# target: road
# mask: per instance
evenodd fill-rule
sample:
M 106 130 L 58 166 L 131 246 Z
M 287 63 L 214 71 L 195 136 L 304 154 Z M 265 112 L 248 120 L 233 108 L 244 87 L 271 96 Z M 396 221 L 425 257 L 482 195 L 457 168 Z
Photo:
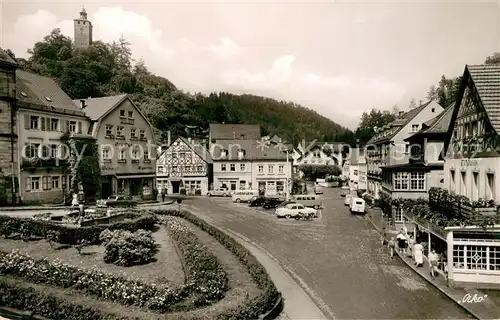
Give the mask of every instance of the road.
M 263 248 L 269 253 L 303 285 L 327 316 L 339 319 L 458 319 L 471 318 L 468 314 L 408 268 L 399 259 L 390 259 L 385 248 L 381 248 L 378 234 L 364 217 L 352 216 L 344 205 L 338 189 L 325 189 L 323 210 L 320 218 L 315 221 L 301 221 L 277 219 L 270 213 L 251 208 L 244 204 L 232 204 L 230 199 L 214 198 L 201 198 L 185 201 L 186 206 L 203 215 L 204 218 L 221 227 L 229 229 L 248 238 Z

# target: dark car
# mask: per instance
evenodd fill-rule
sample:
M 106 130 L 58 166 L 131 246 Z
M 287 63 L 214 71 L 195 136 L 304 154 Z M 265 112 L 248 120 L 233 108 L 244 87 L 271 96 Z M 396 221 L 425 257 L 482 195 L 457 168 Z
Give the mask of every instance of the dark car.
M 278 207 L 283 201 L 282 199 L 278 198 L 269 198 L 264 202 L 263 206 L 265 209 L 269 209 Z
M 107 198 L 109 199 L 102 200 L 98 200 L 97 203 L 97 207 L 127 207 L 134 206 L 138 203 L 129 196 L 125 195 L 113 195 L 109 197 Z
M 254 207 L 261 206 L 265 203 L 266 199 L 265 197 L 261 196 L 254 196 L 249 202 L 249 206 Z
M 282 207 L 284 207 L 289 204 L 293 204 L 297 202 L 294 201 L 284 201 L 280 203 L 277 207 L 277 208 Z

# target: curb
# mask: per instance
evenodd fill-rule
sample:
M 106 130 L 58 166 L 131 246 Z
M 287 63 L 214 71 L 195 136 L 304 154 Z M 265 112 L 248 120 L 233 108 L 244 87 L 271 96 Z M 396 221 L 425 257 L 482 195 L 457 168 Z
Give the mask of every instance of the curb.
M 405 259 L 401 258 L 401 254 L 395 250 L 395 252 L 399 259 L 403 261 L 412 271 L 425 280 L 447 297 L 451 300 L 457 305 L 459 306 L 468 313 L 474 317 L 479 320 L 483 319 L 473 311 L 468 308 L 464 305 L 459 303 L 444 290 L 439 286 L 435 283 L 424 277 L 411 266 Z M 379 233 L 381 232 L 380 228 L 377 227 L 368 216 L 365 216 L 365 217 Z
M 335 316 L 327 306 L 324 311 L 325 307 L 318 306 L 317 298 L 312 295 L 303 285 L 301 281 L 297 277 L 291 270 L 280 264 L 278 260 L 267 251 L 259 245 L 251 240 L 236 232 L 220 227 L 216 227 L 224 232 L 230 235 L 234 238 L 239 242 L 243 242 L 249 245 L 254 247 L 259 250 L 266 255 L 277 264 L 288 277 L 297 284 L 300 289 L 308 296 L 318 309 L 323 315 L 322 319 L 329 319 L 325 315 L 325 311 L 333 318 L 331 319 L 336 319 Z M 321 300 L 321 305 L 325 305 L 324 304 Z

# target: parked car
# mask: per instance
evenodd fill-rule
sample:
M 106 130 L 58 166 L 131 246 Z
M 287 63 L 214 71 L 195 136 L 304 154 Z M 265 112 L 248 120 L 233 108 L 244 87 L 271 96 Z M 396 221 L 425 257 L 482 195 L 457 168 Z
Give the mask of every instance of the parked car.
M 345 186 L 341 187 L 341 197 L 345 197 L 346 195 L 350 193 L 350 188 L 348 186 Z
M 254 207 L 260 206 L 264 205 L 264 204 L 267 199 L 265 197 L 261 196 L 254 196 L 249 202 L 249 206 Z
M 102 199 L 97 201 L 96 206 L 99 207 L 119 207 L 121 206 L 126 207 L 130 206 L 134 206 L 138 203 L 134 200 L 133 200 L 131 196 L 125 195 L 111 195 L 106 199 Z
M 307 215 L 312 214 L 315 216 L 317 215 L 317 211 L 314 209 L 306 207 L 304 205 L 297 203 L 294 203 L 290 204 L 285 205 L 287 206 L 277 208 L 275 213 L 276 213 L 277 218 L 279 218 L 284 217 L 288 219 L 290 218 L 294 218 L 303 214 Z
M 277 208 L 285 207 L 285 206 L 289 204 L 293 204 L 297 202 L 296 201 L 290 200 L 288 201 L 284 201 L 277 206 Z
M 351 205 L 353 196 L 351 194 L 347 194 L 345 197 L 344 205 L 345 203 L 345 205 L 350 207 Z
M 355 214 L 356 213 L 361 214 L 365 214 L 365 202 L 363 199 L 359 198 L 353 198 L 352 201 L 352 203 L 350 207 L 351 214 Z
M 308 195 L 294 195 L 293 197 L 295 201 L 304 205 L 308 207 L 312 207 L 317 210 L 318 209 L 322 207 L 322 197 L 318 195 L 312 195 L 306 194 Z
M 279 198 L 269 198 L 265 200 L 263 206 L 266 209 L 277 208 L 282 202 L 283 204 L 283 200 Z
M 219 188 L 217 189 L 208 191 L 207 194 L 208 197 L 215 196 L 223 197 L 227 197 L 231 196 L 231 195 L 230 191 L 226 188 Z

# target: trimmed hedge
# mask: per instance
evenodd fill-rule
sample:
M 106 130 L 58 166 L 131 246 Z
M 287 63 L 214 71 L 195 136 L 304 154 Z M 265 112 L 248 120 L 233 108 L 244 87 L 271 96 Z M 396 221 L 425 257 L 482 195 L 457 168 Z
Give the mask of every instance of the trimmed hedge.
M 62 299 L 37 292 L 35 289 L 23 287 L 9 283 L 0 278 L 0 304 L 14 308 L 23 310 L 29 308 L 33 313 L 42 315 L 53 320 L 79 320 L 83 319 L 102 320 L 113 320 L 118 318 L 113 315 L 104 313 L 90 307 L 83 307 L 79 305 L 72 304 Z M 122 318 L 119 320 L 133 320 L 130 318 L 128 319 Z
M 47 284 L 62 288 L 71 288 L 102 299 L 125 305 L 134 305 L 158 312 L 187 311 L 209 305 L 222 299 L 229 288 L 227 275 L 216 256 L 200 243 L 198 238 L 192 231 L 179 221 L 166 221 L 166 226 L 169 230 L 181 253 L 187 267 L 186 282 L 178 288 L 172 289 L 156 285 L 152 285 L 120 276 L 107 274 L 96 269 L 87 269 L 68 265 L 58 261 L 51 262 L 46 259 L 37 260 L 27 255 L 14 251 L 10 253 L 0 252 L 0 275 L 6 275 L 13 276 L 28 282 Z M 11 307 L 26 309 L 39 313 L 38 311 L 32 309 L 30 304 L 22 305 L 7 305 Z M 42 316 L 48 316 L 44 312 Z
M 134 232 L 140 229 L 148 230 L 152 230 L 157 222 L 157 218 L 152 215 L 139 216 L 137 215 L 130 215 L 135 219 L 127 221 L 123 221 L 105 225 L 97 225 L 85 227 L 74 227 L 38 220 L 22 218 L 17 218 L 6 216 L 0 216 L 0 229 L 2 233 L 7 232 L 14 233 L 29 232 L 30 235 L 44 238 L 49 231 L 54 231 L 59 235 L 56 242 L 69 245 L 76 245 L 82 240 L 86 240 L 90 244 L 100 244 L 99 236 L 105 229 L 116 230 L 124 230 Z
M 183 218 L 192 223 L 215 238 L 229 250 L 246 266 L 249 273 L 258 286 L 262 291 L 260 295 L 247 302 L 243 306 L 223 312 L 217 319 L 225 320 L 258 319 L 260 315 L 270 311 L 275 307 L 277 301 L 281 298 L 281 294 L 275 286 L 267 272 L 260 262 L 245 248 L 230 236 L 208 223 L 202 219 L 187 211 L 167 210 L 154 210 L 153 213 L 160 215 L 164 215 L 177 216 Z

